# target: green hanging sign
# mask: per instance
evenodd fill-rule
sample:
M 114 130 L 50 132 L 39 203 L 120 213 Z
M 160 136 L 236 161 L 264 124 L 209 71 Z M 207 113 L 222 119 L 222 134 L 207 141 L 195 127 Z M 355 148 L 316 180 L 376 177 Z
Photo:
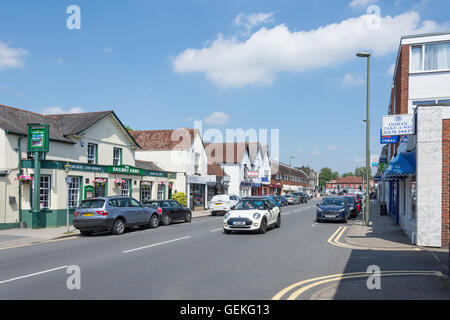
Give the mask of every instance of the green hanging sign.
M 28 124 L 28 133 L 27 138 L 28 152 L 49 152 L 49 125 L 32 124 Z

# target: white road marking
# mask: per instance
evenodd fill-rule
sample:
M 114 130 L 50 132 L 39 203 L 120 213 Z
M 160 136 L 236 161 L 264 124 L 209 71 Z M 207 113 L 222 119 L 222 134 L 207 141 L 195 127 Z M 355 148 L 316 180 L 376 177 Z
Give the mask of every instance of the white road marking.
M 47 273 L 61 269 L 69 267 L 67 266 L 62 266 L 60 267 L 59 267 L 43 271 L 27 275 L 14 278 L 6 280 L 0 281 L 0 285 L 1 284 L 9 282 L 26 278 L 42 274 Z
M 123 253 L 127 253 L 131 252 L 148 248 L 160 245 L 169 243 L 186 239 L 191 238 L 191 236 L 188 236 L 184 237 L 171 240 L 158 243 L 142 247 L 134 249 L 123 251 Z
M 209 232 L 216 232 L 222 230 L 223 230 L 223 228 L 219 228 L 217 229 L 212 230 Z

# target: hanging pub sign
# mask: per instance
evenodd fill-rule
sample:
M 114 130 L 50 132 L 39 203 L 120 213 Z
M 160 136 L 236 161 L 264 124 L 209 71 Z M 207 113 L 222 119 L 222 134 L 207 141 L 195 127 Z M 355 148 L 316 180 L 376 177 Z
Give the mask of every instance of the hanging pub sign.
M 414 114 L 399 114 L 397 115 L 393 115 L 383 116 L 382 123 L 382 136 L 393 136 L 410 135 L 415 134 L 414 121 Z
M 27 124 L 28 131 L 27 129 L 28 136 L 27 134 L 27 140 L 28 152 L 49 152 L 49 125 L 33 124 Z

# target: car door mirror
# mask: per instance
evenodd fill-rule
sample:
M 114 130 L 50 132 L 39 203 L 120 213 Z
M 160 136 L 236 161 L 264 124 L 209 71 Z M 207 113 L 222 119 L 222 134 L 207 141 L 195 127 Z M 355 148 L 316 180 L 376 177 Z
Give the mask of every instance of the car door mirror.
M 318 203 L 315 205 L 318 207 L 321 205 Z

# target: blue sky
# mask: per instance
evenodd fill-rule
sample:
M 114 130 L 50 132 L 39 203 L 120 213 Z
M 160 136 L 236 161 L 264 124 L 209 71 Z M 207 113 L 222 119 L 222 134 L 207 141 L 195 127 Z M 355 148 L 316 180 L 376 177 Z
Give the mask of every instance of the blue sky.
M 164 129 L 194 126 L 193 120 L 204 120 L 204 128 L 280 129 L 280 159 L 288 164 L 290 156 L 295 156 L 293 164 L 307 164 L 317 169 L 327 166 L 343 174 L 365 164 L 365 74 L 366 62 L 354 56 L 359 49 L 373 52 L 371 80 L 372 152 L 378 154 L 382 147 L 379 143 L 381 116 L 387 112 L 392 76 L 390 69 L 395 62 L 400 36 L 406 34 L 450 30 L 448 14 L 450 5 L 449 1 L 429 0 L 414 1 L 352 0 L 305 1 L 283 0 L 272 1 L 214 0 L 144 1 L 17 1 L 0 2 L 0 103 L 41 113 L 114 110 L 124 123 L 135 129 Z M 81 30 L 70 30 L 66 27 L 67 7 L 74 4 L 81 8 Z M 368 20 L 367 8 L 375 4 L 380 11 L 380 20 Z

